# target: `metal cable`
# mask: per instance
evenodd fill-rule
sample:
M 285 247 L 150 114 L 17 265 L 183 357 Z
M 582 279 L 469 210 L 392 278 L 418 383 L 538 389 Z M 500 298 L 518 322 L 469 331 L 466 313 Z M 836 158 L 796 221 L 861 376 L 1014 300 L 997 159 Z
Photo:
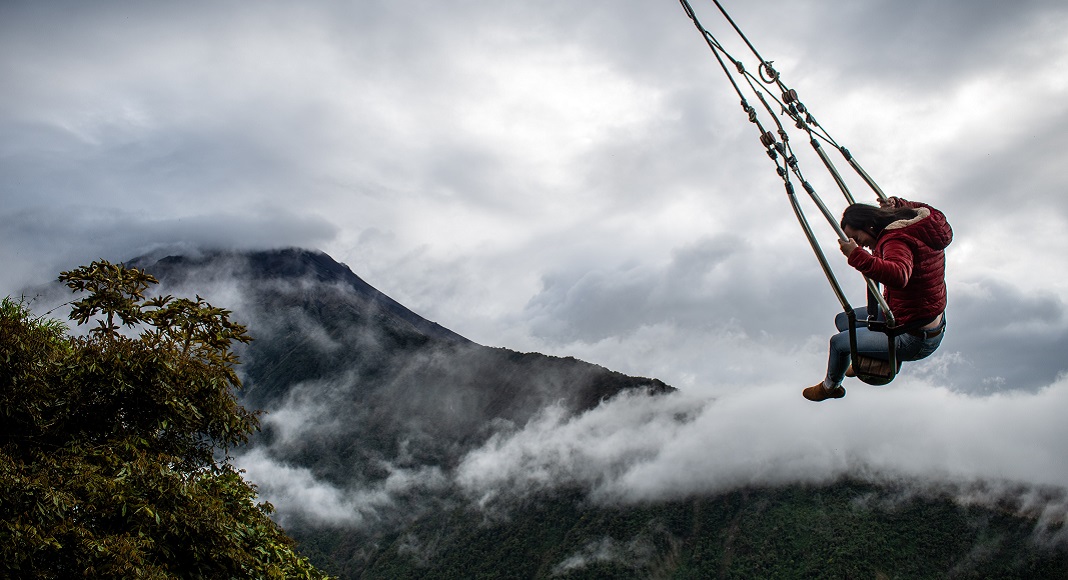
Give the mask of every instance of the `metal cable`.
M 772 99 L 778 103 L 782 111 L 794 121 L 796 127 L 807 132 L 812 139 L 820 139 L 837 149 L 858 174 L 880 199 L 886 199 L 886 195 L 871 176 L 863 168 L 845 147 L 838 144 L 825 128 L 820 125 L 805 105 L 800 101 L 797 91 L 790 88 L 782 81 L 781 74 L 772 67 L 772 62 L 764 58 L 725 9 L 719 0 L 712 0 L 720 12 L 747 46 L 759 62 L 760 81 L 766 84 L 774 84 L 781 90 L 782 100 L 773 95 Z M 828 169 L 834 176 L 848 202 L 853 203 L 853 197 L 828 158 L 817 150 Z M 693 10 L 686 0 L 680 0 L 688 13 L 706 37 L 712 36 L 697 20 Z M 739 71 L 749 79 L 755 80 L 752 74 L 745 70 L 744 65 L 736 59 L 727 55 Z M 727 54 L 717 41 L 715 47 Z M 732 78 L 731 83 L 737 87 Z
M 886 195 L 846 149 L 838 144 L 816 120 L 799 98 L 797 92 L 786 85 L 772 65 L 772 61 L 765 60 L 718 0 L 712 1 L 759 61 L 760 80 L 746 70 L 745 64 L 732 56 L 709 30 L 702 25 L 688 0 L 680 0 L 683 9 L 702 35 L 740 99 L 743 108 L 752 123 L 756 124 L 761 134 L 760 141 L 775 164 L 777 173 L 783 180 L 794 212 L 820 263 L 831 286 L 845 310 L 852 313 L 847 299 L 832 271 L 797 201 L 789 175 L 791 171 L 801 182 L 803 187 L 841 240 L 849 239 L 810 183 L 804 178 L 790 142 L 789 134 L 759 87 L 759 82 L 776 85 L 782 92 L 782 100 L 771 94 L 771 98 L 780 108 L 780 112 L 794 121 L 795 127 L 806 132 L 814 149 L 849 203 L 854 203 L 854 199 L 841 175 L 819 143 L 820 138 L 837 149 L 880 198 L 885 199 Z M 731 62 L 773 120 L 778 130 L 779 139 L 764 127 L 724 59 Z M 893 327 L 893 316 L 876 283 L 865 276 L 865 282 L 869 292 L 875 296 L 889 323 Z M 779 161 L 779 154 L 783 157 L 786 167 Z

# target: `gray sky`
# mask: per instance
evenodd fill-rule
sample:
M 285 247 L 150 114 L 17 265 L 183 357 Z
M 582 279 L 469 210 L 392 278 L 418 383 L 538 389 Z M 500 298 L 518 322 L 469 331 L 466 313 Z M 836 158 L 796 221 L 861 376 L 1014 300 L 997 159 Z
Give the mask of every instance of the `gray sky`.
M 948 252 L 949 329 L 940 351 L 881 390 L 850 381 L 848 398 L 814 406 L 799 391 L 822 377 L 833 316 L 839 309 L 786 202 L 781 184 L 708 48 L 677 3 L 626 0 L 258 2 L 6 1 L 0 7 L 0 294 L 14 294 L 97 257 L 120 261 L 159 248 L 305 246 L 326 251 L 379 289 L 432 320 L 485 345 L 574 356 L 631 374 L 656 377 L 684 391 L 653 403 L 624 399 L 570 421 L 552 413 L 473 452 L 456 473 L 397 469 L 379 488 L 339 490 L 256 449 L 241 464 L 278 507 L 356 523 L 390 501 L 397 490 L 457 483 L 478 499 L 554 482 L 583 481 L 604 497 L 645 498 L 719 489 L 752 481 L 822 481 L 846 472 L 925 476 L 936 481 L 1006 480 L 1068 487 L 1063 451 L 1068 360 L 1067 270 L 1068 96 L 1068 6 L 1061 0 L 899 2 L 810 0 L 724 1 L 737 21 L 837 140 L 846 145 L 888 193 L 929 202 L 945 211 L 957 235 Z M 863 303 L 863 287 L 837 252 L 834 234 L 804 203 L 852 301 Z M 801 157 L 805 173 L 836 214 L 846 205 L 814 158 Z M 708 1 L 692 0 L 702 19 L 739 58 L 747 56 Z M 300 436 L 307 407 L 295 401 L 265 419 Z
M 8 1 L 0 4 L 0 255 L 5 267 L 0 293 L 13 294 L 94 258 L 126 259 L 156 248 L 201 245 L 254 248 L 295 245 L 322 249 L 410 308 L 482 344 L 580 357 L 631 374 L 657 377 L 691 392 L 717 396 L 757 384 L 794 396 L 822 376 L 831 321 L 839 308 L 786 202 L 781 185 L 717 64 L 678 3 L 620 0 L 512 2 L 465 0 L 452 2 L 122 2 Z M 950 330 L 937 356 L 908 367 L 896 385 L 929 385 L 971 395 L 1046 388 L 1067 368 L 1066 255 L 1068 112 L 1067 6 L 1060 0 L 889 2 L 776 1 L 726 3 L 733 16 L 837 140 L 848 147 L 888 193 L 929 202 L 946 211 L 957 237 L 949 250 Z M 862 285 L 839 256 L 832 231 L 804 204 L 854 303 L 863 303 Z M 814 159 L 801 158 L 806 174 L 836 214 L 846 205 Z M 708 2 L 693 1 L 703 21 L 740 58 L 748 56 Z

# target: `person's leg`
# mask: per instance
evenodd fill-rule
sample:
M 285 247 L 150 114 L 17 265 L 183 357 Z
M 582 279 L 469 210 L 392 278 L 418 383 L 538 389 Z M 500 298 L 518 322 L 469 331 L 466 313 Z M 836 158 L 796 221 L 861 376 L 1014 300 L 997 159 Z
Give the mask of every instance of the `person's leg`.
M 821 401 L 831 398 L 840 398 L 845 396 L 845 390 L 841 383 L 851 362 L 851 354 L 848 317 L 844 312 L 836 316 L 836 327 L 841 331 L 830 339 L 827 375 L 824 380 L 811 387 L 804 389 L 803 396 L 811 401 Z M 866 309 L 857 309 L 855 313 L 857 317 L 856 339 L 857 353 L 861 356 L 885 360 L 889 359 L 889 340 L 886 334 L 869 330 L 867 326 Z M 927 338 L 906 333 L 895 337 L 895 350 L 898 361 L 918 360 L 927 357 L 937 349 L 944 335 L 945 318 L 943 314 L 942 327 L 943 331 L 937 337 Z
M 849 335 L 849 331 L 843 331 L 831 337 L 830 341 L 827 374 L 824 383 L 827 388 L 831 389 L 840 385 L 851 362 L 851 353 Z M 889 355 L 889 342 L 885 334 L 865 328 L 857 328 L 857 351 L 859 355 L 886 360 Z
M 867 308 L 865 307 L 854 309 L 858 329 L 863 328 L 867 326 Z M 839 312 L 835 318 L 835 325 L 838 331 L 848 331 L 848 317 L 846 312 Z
M 844 311 L 836 316 L 835 323 L 840 332 L 830 338 L 828 369 L 825 379 L 821 383 L 803 390 L 804 397 L 813 401 L 821 401 L 831 398 L 840 398 L 845 396 L 845 388 L 840 386 L 850 362 L 850 350 L 848 314 Z M 887 356 L 888 344 L 885 335 L 867 330 L 867 311 L 865 307 L 854 310 L 857 321 L 857 329 L 858 353 L 871 352 L 876 353 L 881 351 L 876 337 L 881 337 L 883 357 Z

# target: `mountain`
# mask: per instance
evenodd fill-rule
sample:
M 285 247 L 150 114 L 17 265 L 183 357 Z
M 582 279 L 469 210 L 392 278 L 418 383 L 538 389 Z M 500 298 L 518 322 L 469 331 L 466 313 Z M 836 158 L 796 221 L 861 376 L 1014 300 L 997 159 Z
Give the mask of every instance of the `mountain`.
M 237 458 L 276 507 L 278 519 L 319 567 L 345 578 L 990 578 L 1068 578 L 1065 522 L 1029 512 L 1020 503 L 964 504 L 955 490 L 934 488 L 915 482 L 834 481 L 823 485 L 740 485 L 732 490 L 667 500 L 620 503 L 598 501 L 581 482 L 549 482 L 538 491 L 480 497 L 458 482 L 464 461 L 484 448 L 493 448 L 544 416 L 578 417 L 607 409 L 606 401 L 621 401 L 637 412 L 675 391 L 657 379 L 627 376 L 587 362 L 480 345 L 405 308 L 323 253 L 291 249 L 250 253 L 216 252 L 139 259 L 133 263 L 159 277 L 163 293 L 203 296 L 214 304 L 232 309 L 256 340 L 241 351 L 245 406 L 265 410 L 263 430 Z M 1050 501 L 1064 501 L 1063 491 L 1052 490 Z M 502 490 L 510 491 L 506 473 Z
M 588 410 L 623 391 L 640 390 L 655 394 L 674 390 L 659 380 L 627 376 L 580 360 L 482 346 L 411 312 L 323 253 L 289 249 L 246 253 L 219 252 L 133 261 L 160 279 L 163 292 L 191 295 L 199 293 L 214 303 L 232 308 L 239 319 L 247 323 L 255 342 L 242 352 L 243 404 L 268 411 L 264 432 L 254 443 L 269 450 L 274 460 L 311 469 L 315 477 L 339 486 L 372 483 L 386 476 L 383 465 L 399 468 L 430 465 L 447 471 L 466 453 L 508 426 L 520 426 L 551 405 L 573 414 Z M 272 415 L 298 414 L 306 424 L 294 425 L 272 420 Z M 317 412 L 305 417 L 307 408 Z

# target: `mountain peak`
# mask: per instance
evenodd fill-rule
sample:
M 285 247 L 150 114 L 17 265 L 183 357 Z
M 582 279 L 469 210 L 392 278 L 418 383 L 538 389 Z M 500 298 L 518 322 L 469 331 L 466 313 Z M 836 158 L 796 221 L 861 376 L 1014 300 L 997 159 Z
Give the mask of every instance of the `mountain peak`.
M 402 421 L 422 423 L 442 414 L 441 400 L 464 399 L 466 407 L 441 419 L 428 430 L 456 429 L 441 436 L 466 438 L 496 418 L 522 422 L 546 406 L 561 402 L 574 411 L 588 409 L 621 390 L 644 386 L 660 393 L 672 389 L 658 380 L 626 376 L 584 361 L 484 347 L 436 323 L 425 319 L 365 282 L 346 266 L 322 252 L 296 248 L 258 251 L 203 251 L 190 254 L 138 258 L 129 264 L 146 269 L 161 281 L 161 291 L 179 294 L 201 294 L 218 306 L 229 308 L 247 325 L 255 341 L 243 356 L 247 403 L 269 409 L 312 380 L 343 384 L 356 400 L 373 395 L 383 407 L 406 410 Z
M 131 261 L 131 265 L 147 269 L 163 282 L 187 282 L 191 274 L 200 279 L 207 277 L 216 279 L 237 276 L 249 283 L 270 280 L 301 280 L 321 284 L 342 286 L 351 299 L 363 301 L 362 308 L 388 313 L 391 317 L 430 339 L 454 343 L 474 343 L 465 337 L 415 313 L 372 286 L 357 275 L 346 265 L 335 260 L 324 252 L 299 248 L 278 249 L 241 252 L 237 251 L 207 251 L 189 255 L 170 255 L 160 258 L 142 257 Z

